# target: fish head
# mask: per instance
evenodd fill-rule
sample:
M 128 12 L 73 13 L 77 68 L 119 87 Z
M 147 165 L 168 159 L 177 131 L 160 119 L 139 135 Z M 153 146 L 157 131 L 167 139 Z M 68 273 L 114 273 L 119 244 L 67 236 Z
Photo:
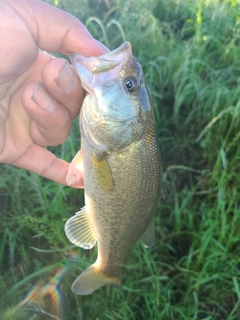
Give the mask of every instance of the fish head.
M 92 147 L 100 151 L 118 150 L 128 145 L 132 142 L 140 139 L 149 120 L 152 116 L 148 92 L 145 83 L 141 66 L 137 59 L 133 56 L 130 42 L 124 42 L 120 47 L 99 57 L 93 57 L 87 58 L 77 54 L 71 54 L 71 60 L 73 65 L 79 76 L 82 86 L 88 94 L 81 109 L 80 124 L 81 133 Z

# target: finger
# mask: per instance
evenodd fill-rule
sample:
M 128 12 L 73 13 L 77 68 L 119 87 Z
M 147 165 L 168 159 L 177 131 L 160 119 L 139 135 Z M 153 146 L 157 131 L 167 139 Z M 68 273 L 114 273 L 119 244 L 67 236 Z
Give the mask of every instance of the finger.
M 42 77 L 43 83 L 48 92 L 57 100 L 66 107 L 70 114 L 72 119 L 73 119 L 77 116 L 84 97 L 84 93 L 79 79 L 72 67 L 65 59 L 59 58 L 51 59 L 44 67 L 42 71 Z
M 69 134 L 72 124 L 72 119 L 67 109 L 60 103 L 56 100 L 44 89 L 42 85 L 34 83 L 32 83 L 26 87 L 23 92 L 22 97 L 23 106 L 32 119 L 31 122 L 30 132 L 33 140 L 36 144 L 47 146 L 57 145 L 63 143 L 67 138 Z
M 61 184 L 67 185 L 66 178 L 69 167 L 70 164 L 63 160 L 59 159 L 49 151 L 44 148 L 34 144 L 26 150 L 25 154 L 19 158 L 13 163 L 14 165 L 33 172 L 37 174 Z M 81 177 L 79 181 L 71 185 L 71 187 L 79 188 L 83 188 L 83 183 L 82 172 L 79 173 Z
M 59 9 L 41 1 L 22 1 L 8 0 L 11 4 L 24 19 L 35 40 L 41 49 L 51 52 L 62 52 L 66 54 L 73 52 L 81 53 L 86 56 L 97 56 L 106 52 L 106 49 L 95 40 L 84 25 L 76 18 L 70 14 L 60 10 Z M 33 17 L 35 21 L 35 25 L 33 22 Z

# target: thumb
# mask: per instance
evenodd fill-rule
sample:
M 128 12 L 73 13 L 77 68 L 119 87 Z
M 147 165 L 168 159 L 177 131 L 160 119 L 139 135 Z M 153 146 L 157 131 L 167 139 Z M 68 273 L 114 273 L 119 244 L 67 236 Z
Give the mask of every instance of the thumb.
M 53 53 L 60 52 L 67 54 L 74 52 L 87 56 L 98 56 L 106 52 L 107 48 L 93 38 L 85 26 L 75 17 L 70 14 L 48 4 L 38 0 L 27 1 L 19 0 L 18 1 L 12 0 L 8 0 L 13 8 L 18 12 L 25 21 L 35 41 L 40 49 Z

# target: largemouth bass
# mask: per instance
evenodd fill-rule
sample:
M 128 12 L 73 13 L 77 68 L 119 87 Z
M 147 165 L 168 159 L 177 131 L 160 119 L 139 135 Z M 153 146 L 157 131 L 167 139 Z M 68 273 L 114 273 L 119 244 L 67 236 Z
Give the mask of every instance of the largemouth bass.
M 151 247 L 154 242 L 154 218 L 159 194 L 161 175 L 160 155 L 155 130 L 155 123 L 148 93 L 145 84 L 141 66 L 132 54 L 130 42 L 125 42 L 117 49 L 101 56 L 88 58 L 78 55 L 71 55 L 72 63 L 79 75 L 83 87 L 88 93 L 81 108 L 80 116 L 81 152 L 76 155 L 70 166 L 67 178 L 67 183 L 71 184 L 77 180 L 76 167 L 83 165 L 83 171 L 85 194 L 85 207 L 68 220 L 65 226 L 65 234 L 72 243 L 85 249 L 91 249 L 98 241 L 98 256 L 96 262 L 81 273 L 72 285 L 72 289 L 75 294 L 86 295 L 107 284 L 121 286 L 121 276 L 125 258 L 132 244 L 141 239 L 146 247 Z

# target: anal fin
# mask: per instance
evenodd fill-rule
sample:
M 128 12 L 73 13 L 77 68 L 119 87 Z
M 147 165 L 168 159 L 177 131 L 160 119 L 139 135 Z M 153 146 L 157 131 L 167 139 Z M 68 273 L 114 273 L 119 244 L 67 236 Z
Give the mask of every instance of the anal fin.
M 143 243 L 146 248 L 149 248 L 153 246 L 155 241 L 155 226 L 154 217 L 153 217 L 150 222 L 147 228 L 143 234 L 140 239 Z
M 97 239 L 95 235 L 87 215 L 86 207 L 84 207 L 66 222 L 64 230 L 66 235 L 70 242 L 71 242 L 77 246 L 81 247 L 85 249 L 90 249 L 94 246 L 95 246 Z

